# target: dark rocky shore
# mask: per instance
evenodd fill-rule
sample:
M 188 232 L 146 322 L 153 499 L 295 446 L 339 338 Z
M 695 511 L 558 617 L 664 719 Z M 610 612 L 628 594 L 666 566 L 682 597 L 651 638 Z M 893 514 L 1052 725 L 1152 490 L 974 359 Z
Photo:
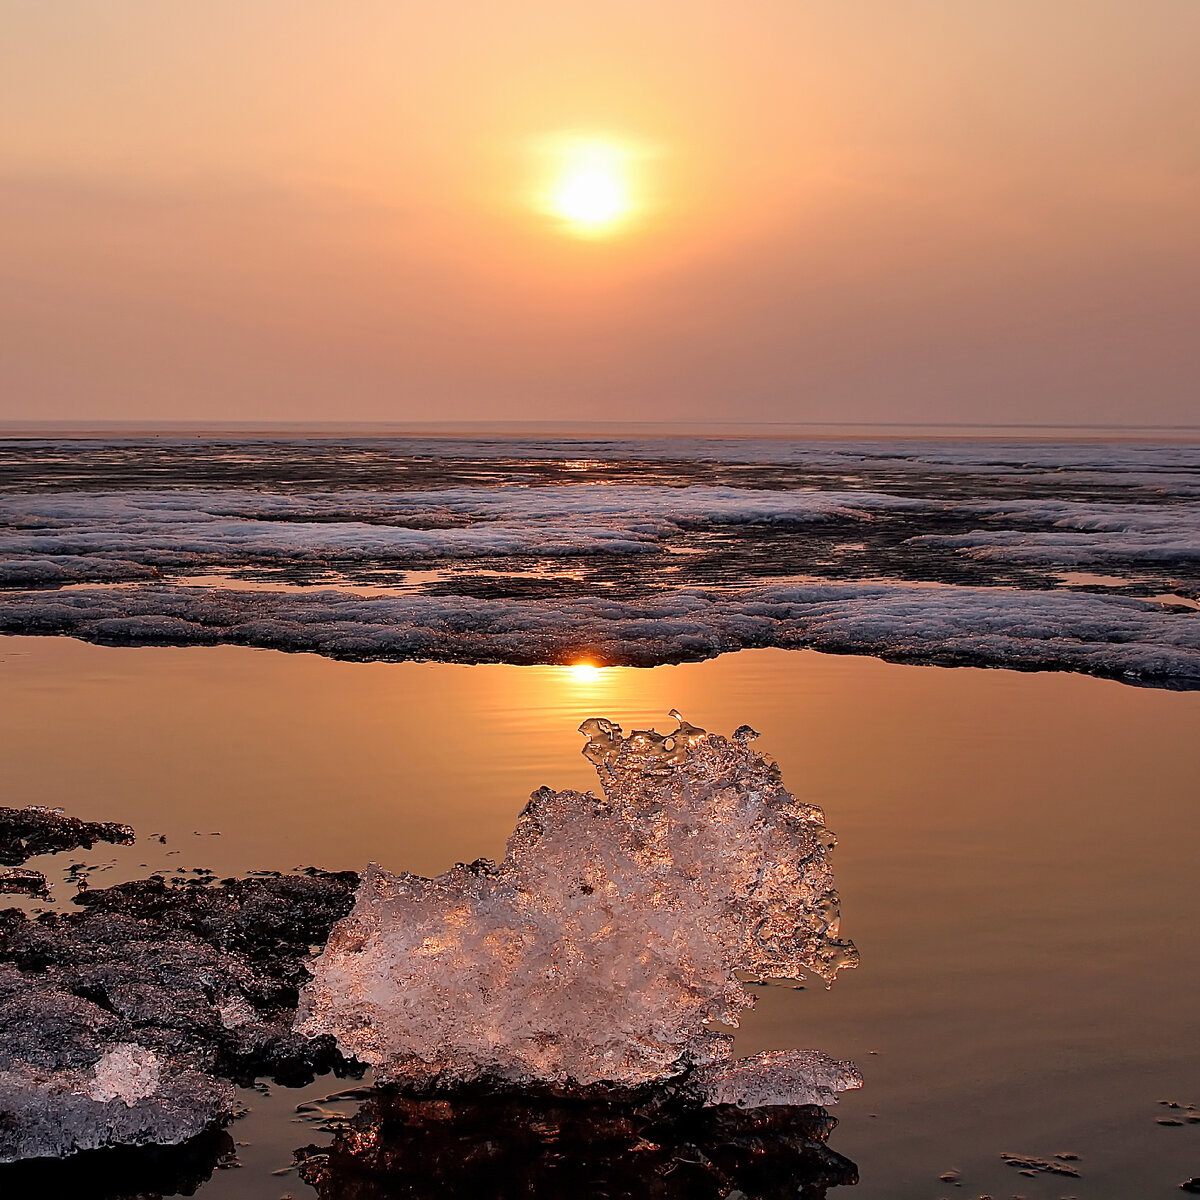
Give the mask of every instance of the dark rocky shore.
M 32 895 L 45 895 L 47 890 L 46 877 L 40 872 L 23 868 L 23 864 L 33 856 L 81 848 L 90 849 L 98 842 L 131 844 L 135 836 L 132 827 L 123 824 L 85 822 L 52 808 L 34 807 L 19 809 L 0 807 L 0 893 L 22 893 Z
M 291 1031 L 300 988 L 309 977 L 305 964 L 323 945 L 334 922 L 349 911 L 358 877 L 314 870 L 214 882 L 169 880 L 161 876 L 76 894 L 77 912 L 30 915 L 15 907 L 0 911 L 0 1162 L 60 1157 L 103 1147 L 182 1143 L 232 1116 L 235 1084 L 266 1076 L 286 1084 L 301 1084 L 328 1070 L 354 1071 L 335 1050 L 332 1038 L 303 1038 Z M 96 839 L 129 840 L 133 832 L 124 826 L 93 826 L 41 810 L 12 815 L 5 822 L 10 858 L 17 847 L 68 848 Z

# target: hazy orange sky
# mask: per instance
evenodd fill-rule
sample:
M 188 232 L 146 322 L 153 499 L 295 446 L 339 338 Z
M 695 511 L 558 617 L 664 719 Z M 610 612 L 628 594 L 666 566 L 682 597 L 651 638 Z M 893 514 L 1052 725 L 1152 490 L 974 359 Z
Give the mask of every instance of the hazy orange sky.
M 606 3 L 432 0 L 0 0 L 0 420 L 741 420 L 1197 423 L 1200 419 L 1200 7 L 1196 0 L 623 0 Z M 630 216 L 603 236 L 577 237 L 539 203 L 547 140 L 577 133 L 629 149 Z

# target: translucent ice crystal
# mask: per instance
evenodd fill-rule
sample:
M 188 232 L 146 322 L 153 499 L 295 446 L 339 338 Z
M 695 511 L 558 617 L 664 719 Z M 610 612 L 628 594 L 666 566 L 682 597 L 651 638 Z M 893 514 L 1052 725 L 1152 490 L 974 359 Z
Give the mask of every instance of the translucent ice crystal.
M 739 1011 L 754 1002 L 737 973 L 756 979 L 816 974 L 828 983 L 858 955 L 842 938 L 829 854 L 835 842 L 819 809 L 788 794 L 775 764 L 749 748 L 754 732 L 744 726 L 730 738 L 707 734 L 673 714 L 680 722 L 674 733 L 635 732 L 624 738 L 619 727 L 600 718 L 584 722 L 585 754 L 597 769 L 604 794 L 538 790 L 522 813 L 499 866 L 483 859 L 431 879 L 368 868 L 351 914 L 336 925 L 301 1001 L 298 1028 L 306 1034 L 332 1033 L 343 1052 L 371 1064 L 383 1081 L 456 1083 L 489 1078 L 523 1084 L 636 1086 L 693 1071 L 700 1098 L 713 1103 L 809 1103 L 859 1082 L 853 1066 L 791 1054 L 778 1061 L 751 1060 L 742 1073 L 717 1070 L 731 1055 L 732 1034 L 713 1025 L 736 1026 Z
M 862 1086 L 861 1075 L 852 1063 L 831 1059 L 815 1050 L 769 1051 L 752 1057 L 712 1064 L 694 1071 L 688 1078 L 687 1092 L 707 1104 L 754 1108 L 776 1106 L 824 1105 L 836 1102 L 837 1093 Z
M 94 1081 L 85 1090 L 91 1099 L 103 1102 L 120 1099 L 128 1108 L 158 1091 L 160 1075 L 160 1064 L 157 1056 L 153 1051 L 134 1044 L 118 1044 L 103 1055 L 94 1066 Z

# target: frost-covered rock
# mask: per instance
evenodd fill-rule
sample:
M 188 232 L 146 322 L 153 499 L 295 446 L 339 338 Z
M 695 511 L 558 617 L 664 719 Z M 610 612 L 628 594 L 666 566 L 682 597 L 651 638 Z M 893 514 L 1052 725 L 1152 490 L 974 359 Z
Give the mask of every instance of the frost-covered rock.
M 811 1054 L 768 1057 L 712 1073 L 731 1056 L 732 1036 L 713 1024 L 737 1025 L 738 1012 L 754 1002 L 735 973 L 761 978 L 816 974 L 827 982 L 858 958 L 852 943 L 842 940 L 829 853 L 835 842 L 819 810 L 787 793 L 775 764 L 749 748 L 753 731 L 743 728 L 728 740 L 681 722 L 675 733 L 636 732 L 626 737 L 610 722 L 592 719 L 580 728 L 590 738 L 584 751 L 598 770 L 604 795 L 539 790 L 521 815 L 502 862 L 461 865 L 434 880 L 368 868 L 351 914 L 336 925 L 302 998 L 297 1029 L 306 1034 L 332 1033 L 344 1053 L 375 1066 L 377 1079 L 393 1082 L 455 1084 L 484 1080 L 565 1086 L 614 1083 L 628 1089 L 694 1072 L 696 1097 L 721 1104 L 818 1103 L 860 1082 L 854 1067 Z
M 171 885 L 160 877 L 85 892 L 76 898 L 83 912 L 45 914 L 33 921 L 16 908 L 0 912 L 0 1163 L 59 1157 L 112 1146 L 178 1145 L 233 1113 L 235 1080 L 245 1082 L 262 1073 L 296 1084 L 340 1063 L 330 1039 L 302 1039 L 291 1027 L 312 944 L 322 943 L 334 921 L 348 912 L 356 875 L 315 873 L 246 879 L 203 885 Z
M 235 1095 L 231 1084 L 206 1073 L 202 1054 L 183 1049 L 177 1036 L 174 1049 L 157 1031 L 158 1050 L 122 1040 L 131 1027 L 120 1015 L 63 988 L 45 973 L 27 974 L 0 963 L 0 1163 L 33 1158 L 57 1158 L 83 1150 L 110 1146 L 183 1142 L 231 1111 Z

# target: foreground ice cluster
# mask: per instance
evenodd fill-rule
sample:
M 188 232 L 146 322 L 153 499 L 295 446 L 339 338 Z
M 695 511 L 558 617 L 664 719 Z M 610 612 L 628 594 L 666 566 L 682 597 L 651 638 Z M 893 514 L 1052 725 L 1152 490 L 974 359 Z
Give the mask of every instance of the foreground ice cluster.
M 734 1062 L 729 1027 L 753 1000 L 739 979 L 791 978 L 811 971 L 827 982 L 858 958 L 854 946 L 840 937 L 838 902 L 828 855 L 834 843 L 820 810 L 789 795 L 774 763 L 751 750 L 752 731 L 744 727 L 727 740 L 682 722 L 671 735 L 637 731 L 626 737 L 609 721 L 593 719 L 581 726 L 604 793 L 537 791 L 520 817 L 503 861 L 460 865 L 434 880 L 368 868 L 351 914 L 336 925 L 301 1000 L 298 1030 L 311 1035 L 332 1033 L 343 1053 L 373 1065 L 380 1081 L 443 1086 L 477 1082 L 563 1087 L 613 1084 L 626 1089 L 677 1078 L 698 1102 L 743 1106 L 825 1103 L 861 1082 L 855 1067 L 810 1051 L 773 1053 Z
M 809 971 L 829 982 L 858 955 L 841 937 L 829 853 L 834 843 L 820 811 L 787 793 L 775 764 L 751 750 L 748 727 L 726 739 L 681 722 L 673 734 L 632 733 L 594 718 L 582 727 L 604 794 L 539 790 L 522 813 L 501 865 L 481 860 L 432 880 L 370 868 L 364 876 L 319 872 L 173 884 L 160 876 L 79 893 L 72 913 L 0 910 L 0 1164 L 65 1157 L 87 1150 L 183 1143 L 228 1120 L 235 1110 L 234 1084 L 265 1076 L 299 1084 L 330 1068 L 354 1073 L 369 1063 L 404 1112 L 404 1097 L 451 1096 L 460 1115 L 458 1136 L 471 1141 L 478 1115 L 499 1095 L 537 1110 L 543 1103 L 589 1105 L 614 1146 L 656 1121 L 668 1143 L 699 1137 L 745 1146 L 726 1165 L 735 1175 L 756 1168 L 759 1137 L 783 1127 L 785 1107 L 824 1105 L 862 1081 L 854 1066 L 811 1051 L 779 1051 L 734 1060 L 730 1027 L 752 999 L 739 978 L 797 977 Z M 90 826 L 47 810 L 9 812 L 8 827 L 24 852 L 37 843 L 133 836 L 124 826 Z M 348 1145 L 306 1168 L 328 1195 L 375 1165 Z M 818 1182 L 844 1170 L 823 1147 L 824 1126 L 778 1144 Z M 403 1121 L 445 1122 L 436 1104 L 414 1108 Z M 401 1111 L 385 1104 L 363 1118 L 365 1130 Z M 713 1105 L 727 1115 L 715 1124 L 694 1114 Z

